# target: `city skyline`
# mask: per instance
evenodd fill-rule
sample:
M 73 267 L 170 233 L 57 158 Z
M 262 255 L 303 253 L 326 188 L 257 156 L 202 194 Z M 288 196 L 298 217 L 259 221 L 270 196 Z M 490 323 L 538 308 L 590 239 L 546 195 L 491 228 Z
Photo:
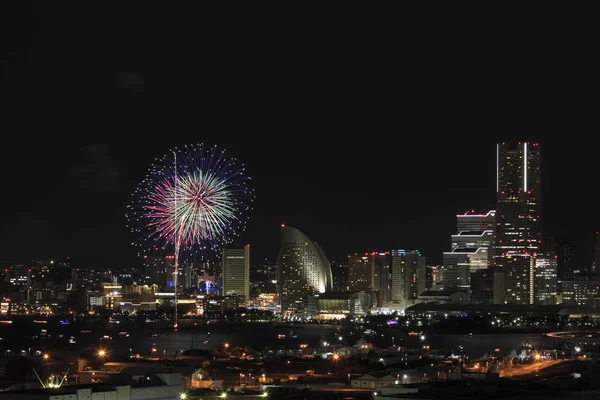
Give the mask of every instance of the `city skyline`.
M 327 164 L 337 175 L 342 167 L 363 175 L 354 175 L 360 184 L 347 186 L 351 178 L 342 176 L 328 188 L 324 187 L 317 196 L 312 185 L 325 185 L 332 175 L 320 173 L 317 166 L 307 171 L 305 165 L 269 176 L 267 170 L 272 163 L 262 158 L 270 156 L 277 161 L 276 154 L 256 152 L 256 148 L 230 146 L 225 150 L 244 162 L 256 188 L 256 209 L 249 213 L 248 230 L 238 239 L 241 245 L 248 243 L 253 246 L 253 264 L 258 264 L 264 258 L 275 260 L 277 252 L 279 223 L 286 223 L 301 227 L 309 235 L 317 237 L 332 261 L 344 262 L 348 254 L 365 251 L 383 251 L 395 248 L 418 248 L 426 255 L 430 264 L 440 264 L 443 252 L 449 248 L 449 238 L 456 230 L 456 215 L 472 209 L 494 209 L 496 190 L 496 143 L 479 143 L 459 147 L 472 155 L 465 164 L 455 163 L 456 168 L 466 168 L 472 163 L 478 167 L 471 170 L 472 179 L 455 184 L 449 175 L 440 173 L 453 154 L 447 147 L 431 149 L 428 154 L 439 159 L 432 170 L 410 171 L 415 181 L 407 188 L 399 187 L 397 193 L 360 185 L 361 178 L 367 180 L 369 174 L 382 174 L 383 168 L 366 168 L 347 163 L 338 167 Z M 2 241 L 10 245 L 2 257 L 4 263 L 25 262 L 29 260 L 70 256 L 73 261 L 98 267 L 121 268 L 141 261 L 130 246 L 131 236 L 125 227 L 125 220 L 121 213 L 129 200 L 129 191 L 145 170 L 146 162 L 127 163 L 127 151 L 121 146 L 107 144 L 86 146 L 72 145 L 68 153 L 79 150 L 78 163 L 70 165 L 73 159 L 58 157 L 41 175 L 61 172 L 64 180 L 57 185 L 50 181 L 44 186 L 32 187 L 13 181 L 27 197 L 4 198 L 5 209 L 21 210 L 8 218 Z M 567 191 L 561 190 L 560 183 L 576 185 L 576 176 L 568 177 L 579 166 L 551 156 L 569 148 L 554 142 L 541 140 L 543 211 L 544 232 L 551 235 L 571 237 L 576 244 L 577 262 L 589 264 L 593 261 L 596 214 L 591 214 L 589 219 L 575 219 L 560 211 L 589 202 L 594 203 L 590 196 L 572 198 Z M 148 146 L 139 158 L 149 160 L 161 151 L 162 146 Z M 94 212 L 81 220 L 78 213 L 68 214 L 74 209 L 84 212 L 89 206 Z M 53 194 L 44 200 L 34 198 L 39 189 Z M 395 164 L 398 172 L 403 161 L 392 160 L 387 167 Z M 366 210 L 358 214 L 352 212 L 361 204 Z M 303 151 L 298 148 L 295 160 L 302 160 Z M 104 242 L 102 251 L 96 250 L 97 242 Z M 413 138 L 414 146 L 425 144 Z M 309 181 L 299 188 L 296 182 Z M 387 171 L 390 180 L 396 174 Z M 82 229 L 89 237 L 78 234 Z
M 488 394 L 497 400 L 534 395 L 560 399 L 600 397 L 600 313 L 600 216 L 598 212 L 596 114 L 598 76 L 594 13 L 573 5 L 439 2 L 249 2 L 143 3 L 39 2 L 4 2 L 0 18 L 4 41 L 0 57 L 0 129 L 2 133 L 0 209 L 0 400 L 69 398 L 83 400 L 99 397 L 143 400 L 217 398 L 281 398 L 377 400 L 404 398 L 463 398 Z

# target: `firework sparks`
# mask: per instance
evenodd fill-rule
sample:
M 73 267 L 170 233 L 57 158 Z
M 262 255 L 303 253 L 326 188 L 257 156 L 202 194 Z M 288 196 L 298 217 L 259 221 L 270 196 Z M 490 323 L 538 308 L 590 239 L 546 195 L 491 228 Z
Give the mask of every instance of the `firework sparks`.
M 127 217 L 131 230 L 138 237 L 133 245 L 140 245 L 144 250 L 189 251 L 201 251 L 218 248 L 234 239 L 245 229 L 246 213 L 250 208 L 254 197 L 248 185 L 250 178 L 245 175 L 243 165 L 237 164 L 235 159 L 226 158 L 224 150 L 219 150 L 215 147 L 209 148 L 200 144 L 186 146 L 182 149 L 173 149 L 151 167 L 147 176 L 140 184 L 134 194 L 134 201 L 128 208 Z

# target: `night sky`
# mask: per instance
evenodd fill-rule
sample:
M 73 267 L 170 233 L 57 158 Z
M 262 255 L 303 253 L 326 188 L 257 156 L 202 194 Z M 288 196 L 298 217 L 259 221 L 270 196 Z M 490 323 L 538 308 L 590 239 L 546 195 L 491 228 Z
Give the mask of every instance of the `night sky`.
M 515 140 L 539 140 L 542 149 L 544 226 L 547 236 L 565 236 L 575 241 L 577 261 L 586 267 L 592 262 L 593 233 L 600 228 L 598 213 L 598 29 L 594 13 L 559 8 L 507 8 L 447 2 L 435 4 L 331 3 L 232 3 L 219 9 L 170 3 L 86 4 L 72 2 L 67 6 L 19 2 L 19 9 L 3 4 L 0 12 L 2 35 L 2 140 L 0 162 L 2 170 L 0 264 L 70 256 L 75 265 L 117 268 L 140 265 L 124 215 L 133 191 L 152 163 L 174 146 L 201 142 L 222 147 L 246 165 L 257 196 L 242 243 L 251 243 L 253 262 L 277 257 L 280 223 L 294 226 L 322 245 L 331 260 L 344 262 L 348 253 L 395 248 L 419 248 L 431 264 L 440 263 L 455 230 L 455 214 L 470 209 L 493 209 L 495 204 L 495 142 Z

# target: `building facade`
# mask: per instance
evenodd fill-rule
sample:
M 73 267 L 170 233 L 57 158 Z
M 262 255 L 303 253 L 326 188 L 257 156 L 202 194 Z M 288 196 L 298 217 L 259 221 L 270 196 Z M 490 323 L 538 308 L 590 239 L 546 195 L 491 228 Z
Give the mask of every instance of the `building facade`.
M 495 285 L 502 293 L 497 293 L 496 299 L 504 298 L 504 303 L 532 304 L 534 300 L 534 276 L 535 258 L 541 251 L 542 238 L 541 219 L 541 170 L 540 149 L 538 143 L 520 142 L 516 143 L 501 143 L 497 144 L 496 201 L 495 255 L 494 259 L 495 267 L 498 271 L 505 274 L 505 289 Z
M 379 304 L 387 303 L 390 299 L 390 252 L 369 252 L 361 254 L 356 253 L 353 255 L 348 256 L 348 290 L 351 292 L 366 291 L 376 291 Z
M 443 265 L 445 266 L 443 290 L 461 291 L 466 293 L 470 293 L 471 279 L 471 274 L 479 270 L 488 269 L 489 265 L 489 252 L 487 248 L 483 247 L 467 247 L 463 248 L 456 248 L 449 252 L 443 252 Z
M 246 304 L 249 300 L 250 284 L 249 280 L 250 268 L 250 245 L 246 245 L 242 248 L 230 248 L 226 247 L 222 249 L 222 293 L 224 296 L 233 295 L 244 297 Z
M 281 247 L 279 252 L 277 264 L 278 268 L 278 289 L 281 301 L 281 312 L 284 317 L 305 317 L 308 313 L 308 296 L 332 291 L 333 279 L 329 261 L 321 247 L 298 229 L 285 225 L 281 225 Z
M 426 258 L 417 250 L 409 250 L 399 249 L 390 251 L 391 260 L 390 258 L 392 280 L 391 287 L 391 302 L 400 307 L 405 308 L 415 303 L 419 294 L 426 291 Z
M 535 305 L 554 305 L 557 301 L 558 290 L 557 257 L 536 257 L 535 262 Z
M 572 280 L 565 280 L 561 282 L 562 286 L 562 302 L 564 305 L 575 306 L 590 306 L 594 307 L 600 305 L 600 280 L 593 277 L 581 277 L 580 279 Z

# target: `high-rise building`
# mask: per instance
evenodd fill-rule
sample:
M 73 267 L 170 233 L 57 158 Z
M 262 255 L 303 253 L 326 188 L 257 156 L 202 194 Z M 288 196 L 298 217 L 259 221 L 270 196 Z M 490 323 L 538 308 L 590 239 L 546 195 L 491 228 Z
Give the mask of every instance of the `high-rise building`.
M 363 291 L 377 291 L 377 296 L 378 304 L 383 304 L 389 301 L 390 281 L 390 252 L 368 252 L 363 254 L 356 254 L 348 256 L 348 287 L 350 292 Z
M 495 294 L 496 300 L 504 296 L 504 303 L 532 304 L 534 300 L 534 284 L 535 257 L 541 250 L 542 239 L 541 218 L 541 186 L 540 149 L 537 143 L 520 142 L 515 144 L 501 143 L 497 145 L 497 163 L 496 184 L 497 196 L 496 207 L 495 254 L 494 261 L 497 272 L 505 274 L 505 287 L 494 284 L 495 290 L 501 290 L 504 295 Z
M 502 257 L 508 253 L 529 254 L 533 255 L 539 251 L 542 240 L 541 219 L 541 185 L 540 152 L 538 143 L 519 142 L 516 146 L 503 143 L 497 145 L 497 181 L 496 246 L 497 264 L 502 265 Z
M 557 273 L 560 280 L 568 280 L 575 279 L 576 269 L 574 262 L 574 246 L 572 240 L 565 238 L 558 238 L 554 240 L 554 255 L 556 255 L 557 261 Z
M 221 262 L 222 268 L 222 292 L 223 296 L 234 295 L 242 296 L 247 304 L 249 300 L 250 288 L 249 282 L 250 264 L 250 245 L 246 245 L 242 248 L 232 248 L 226 247 L 222 249 L 222 258 Z
M 333 290 L 339 293 L 348 291 L 348 265 L 343 265 L 337 262 L 332 261 L 331 265 L 333 280 Z
M 348 287 L 350 292 L 365 291 L 372 290 L 375 285 L 375 262 L 374 257 L 370 257 L 368 252 L 363 254 L 356 254 L 348 256 Z
M 473 272 L 470 276 L 470 303 L 477 304 L 493 304 L 493 271 L 490 267 L 485 269 L 480 269 Z
M 149 255 L 144 257 L 144 266 L 143 283 L 150 285 L 157 285 L 160 290 L 164 290 L 167 288 L 173 288 L 174 256 L 153 256 Z
M 486 269 L 492 266 L 493 262 L 494 233 L 495 229 L 495 210 L 484 212 L 476 212 L 472 210 L 457 215 L 457 234 L 451 235 L 451 251 L 443 253 L 444 277 L 443 290 L 458 291 L 464 291 L 469 297 L 471 281 L 470 275 L 479 269 Z
M 534 304 L 535 300 L 535 257 L 530 255 L 514 253 L 506 255 L 504 259 L 504 265 L 501 271 L 504 275 L 504 300 L 505 304 Z
M 391 298 L 392 303 L 404 308 L 413 305 L 418 296 L 426 290 L 426 258 L 417 250 L 407 250 L 399 249 L 390 251 L 391 258 L 390 262 L 392 271 Z
M 484 250 L 488 257 L 487 265 L 492 267 L 493 261 L 495 238 L 495 228 L 494 224 L 495 218 L 495 211 L 491 210 L 484 214 L 472 214 L 466 213 L 461 215 L 457 215 L 457 234 L 451 236 L 451 250 L 467 248 L 475 248 Z
M 539 305 L 556 305 L 558 289 L 557 268 L 557 257 L 549 257 L 535 257 L 535 303 Z
M 320 246 L 299 230 L 289 226 L 281 225 L 281 247 L 279 252 L 277 264 L 278 268 L 278 280 L 281 303 L 281 312 L 284 317 L 303 317 L 307 315 L 308 309 L 308 296 L 332 291 L 333 279 L 329 261 Z
M 494 231 L 496 222 L 495 217 L 496 211 L 492 210 L 484 212 L 478 212 L 473 209 L 462 214 L 457 214 L 457 232 L 465 231 L 466 232 L 473 232 Z
M 443 264 L 445 268 L 444 273 L 444 281 L 443 288 L 447 291 L 462 291 L 469 295 L 471 280 L 470 275 L 478 270 L 487 269 L 489 265 L 488 247 L 466 247 L 464 248 L 456 248 L 449 252 L 443 252 Z

